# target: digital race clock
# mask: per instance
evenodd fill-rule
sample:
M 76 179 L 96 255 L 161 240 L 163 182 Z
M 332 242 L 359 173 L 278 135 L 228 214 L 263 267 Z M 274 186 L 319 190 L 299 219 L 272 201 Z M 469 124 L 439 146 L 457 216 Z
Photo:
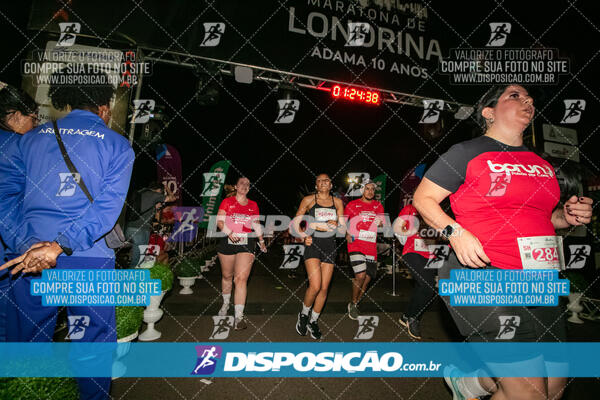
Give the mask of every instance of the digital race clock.
M 337 98 L 341 98 L 352 101 L 378 105 L 381 104 L 381 96 L 379 92 L 367 90 L 360 88 L 351 87 L 345 86 L 336 85 L 331 88 L 331 93 L 333 97 Z

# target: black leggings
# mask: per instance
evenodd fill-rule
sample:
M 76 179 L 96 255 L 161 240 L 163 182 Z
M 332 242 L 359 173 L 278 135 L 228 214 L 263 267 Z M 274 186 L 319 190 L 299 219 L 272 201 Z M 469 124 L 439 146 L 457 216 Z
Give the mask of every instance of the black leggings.
M 424 257 L 416 253 L 408 253 L 402 256 L 402 258 L 409 268 L 415 281 L 415 286 L 412 292 L 408 307 L 405 313 L 407 317 L 419 318 L 430 304 L 437 293 L 435 286 L 435 277 L 437 273 L 437 269 L 426 269 L 424 268 L 428 260 Z

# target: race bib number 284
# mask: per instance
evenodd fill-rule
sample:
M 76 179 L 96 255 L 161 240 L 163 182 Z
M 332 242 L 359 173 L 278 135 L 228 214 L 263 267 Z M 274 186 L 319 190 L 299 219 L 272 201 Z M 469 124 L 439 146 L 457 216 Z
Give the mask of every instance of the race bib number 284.
M 564 257 L 562 251 L 562 237 L 558 236 L 538 236 L 534 237 L 521 237 L 517 239 L 523 269 L 560 269 L 564 264 Z

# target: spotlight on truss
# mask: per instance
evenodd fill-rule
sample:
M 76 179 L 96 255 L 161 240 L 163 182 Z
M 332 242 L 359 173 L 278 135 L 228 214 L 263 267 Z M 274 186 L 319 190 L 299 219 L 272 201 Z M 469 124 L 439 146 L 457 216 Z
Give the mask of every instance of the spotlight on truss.
M 277 98 L 282 99 L 288 100 L 299 97 L 298 96 L 298 90 L 293 84 L 285 82 L 282 82 L 277 85 L 278 94 Z
M 454 118 L 458 120 L 464 120 L 468 118 L 474 112 L 474 108 L 469 106 L 461 106 L 454 115 Z
M 424 124 L 420 124 L 421 135 L 427 140 L 439 139 L 442 135 L 444 131 L 444 118 L 441 114 L 438 121 L 434 123 Z
M 235 66 L 233 70 L 234 77 L 236 82 L 248 84 L 251 84 L 253 81 L 253 72 L 252 68 L 243 66 Z
M 198 104 L 203 106 L 210 105 L 214 105 L 219 102 L 220 94 L 220 87 L 222 83 L 222 78 L 218 66 L 213 63 L 208 63 L 203 67 L 198 65 L 195 70 L 195 74 L 198 78 L 196 94 L 195 97 Z

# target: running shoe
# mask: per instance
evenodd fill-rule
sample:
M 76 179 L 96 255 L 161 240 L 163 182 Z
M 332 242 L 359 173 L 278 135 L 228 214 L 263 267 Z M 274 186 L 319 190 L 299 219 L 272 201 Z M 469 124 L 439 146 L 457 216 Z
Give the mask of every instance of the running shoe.
M 239 318 L 235 318 L 234 323 L 234 330 L 242 330 L 247 328 L 247 323 L 244 316 L 242 315 L 243 316 Z
M 308 327 L 308 331 L 309 329 L 312 338 L 316 340 L 318 340 L 320 339 L 322 335 L 318 325 L 318 322 L 316 321 L 312 321 L 314 322 L 309 322 Z
M 459 375 L 459 371 L 454 365 L 449 365 L 444 368 L 444 379 L 447 385 L 452 392 L 453 396 L 453 400 L 478 400 L 469 397 L 463 393 L 462 388 L 460 381 L 462 379 Z
M 230 307 L 230 303 L 223 303 L 223 304 L 219 311 L 217 315 L 220 316 L 226 316 Z
M 307 332 L 307 327 L 309 320 L 309 316 L 301 313 L 299 313 L 297 322 L 296 326 L 296 330 L 298 334 L 302 336 L 306 336 Z
M 358 310 L 357 305 L 352 302 L 349 302 L 347 306 L 349 318 L 353 320 L 357 320 L 359 316 L 360 315 Z
M 398 319 L 400 324 L 407 328 L 408 334 L 415 339 L 420 340 L 421 338 L 420 325 L 420 321 L 416 318 L 408 317 L 404 314 Z

